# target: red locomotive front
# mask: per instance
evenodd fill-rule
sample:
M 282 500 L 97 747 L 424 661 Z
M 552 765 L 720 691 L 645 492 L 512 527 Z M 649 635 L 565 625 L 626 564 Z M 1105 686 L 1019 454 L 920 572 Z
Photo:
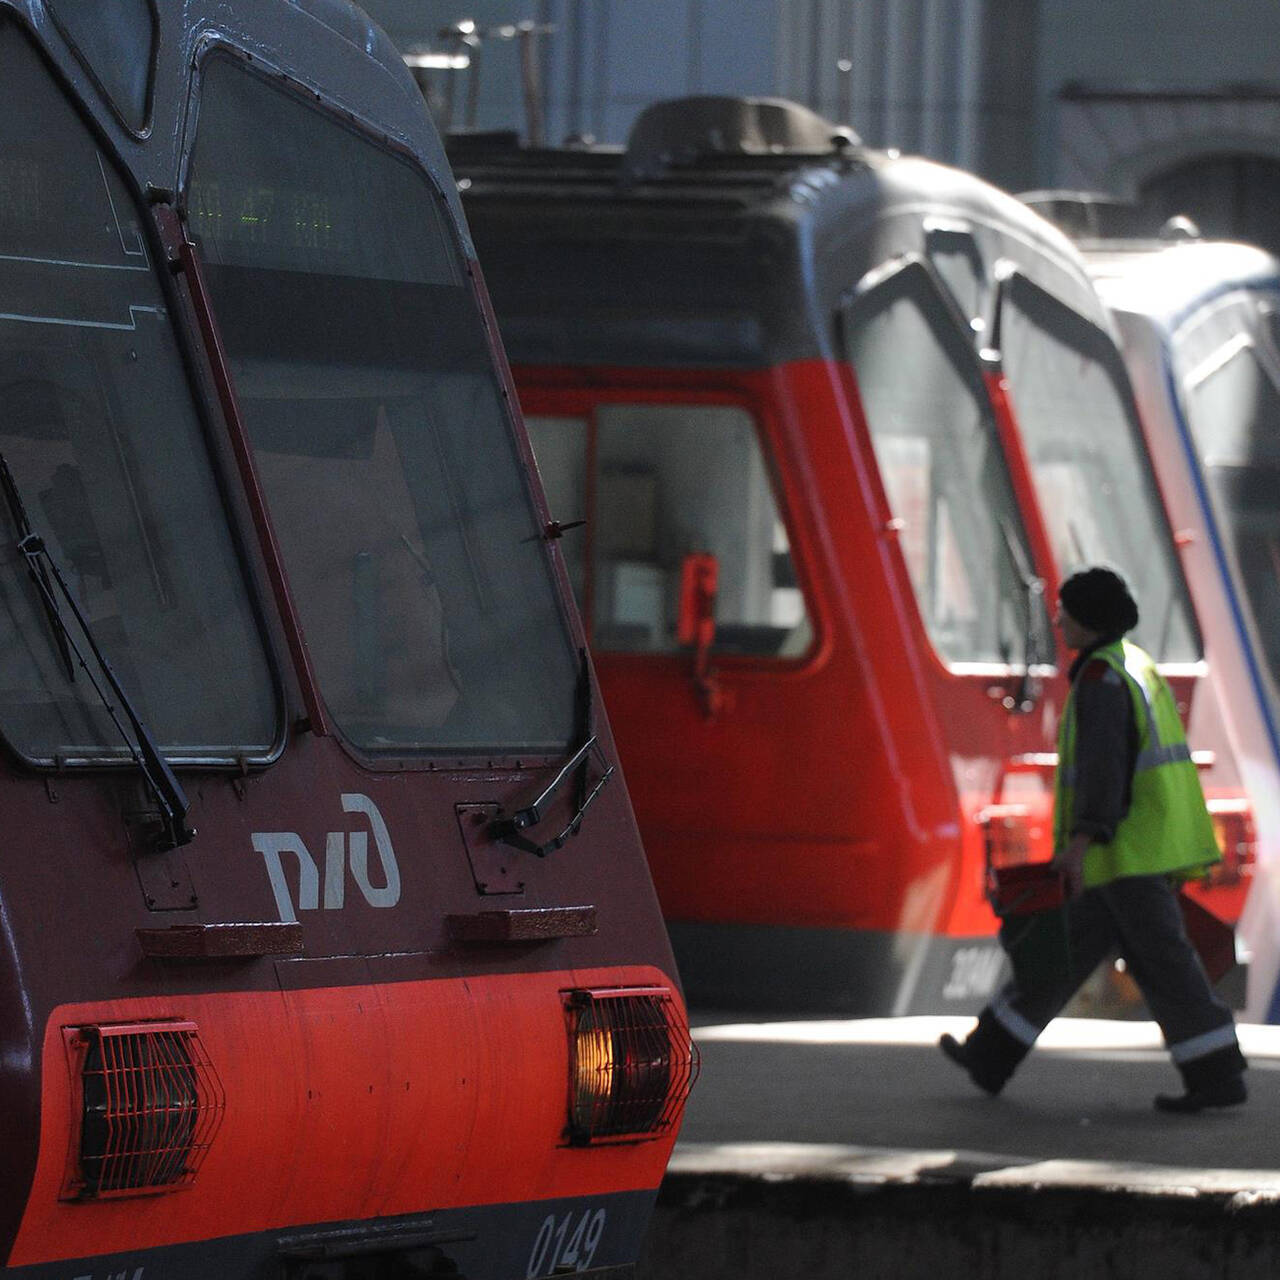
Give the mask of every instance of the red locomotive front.
M 0 1089 L 8 1125 L 0 1159 L 0 1251 L 12 1276 L 128 1274 L 344 1280 L 398 1265 L 504 1280 L 633 1264 L 696 1066 L 675 971 L 605 717 L 441 150 L 414 85 L 382 36 L 356 9 L 260 3 L 138 7 L 136 27 L 77 4 L 0 9 L 0 64 L 12 101 L 0 129 L 0 359 L 7 411 L 0 428 L 3 788 L 10 864 L 0 896 Z
M 981 180 L 927 161 L 874 151 L 799 105 L 763 99 L 696 98 L 651 106 L 636 123 L 626 150 L 517 148 L 496 139 L 456 139 L 453 155 L 552 507 L 587 621 L 661 900 L 691 999 L 715 1007 L 815 1008 L 865 1014 L 974 1011 L 997 986 L 1003 964 L 984 890 L 991 867 L 1049 859 L 1056 732 L 1068 659 L 1050 632 L 1049 609 L 1060 574 L 1095 558 L 1123 564 L 1145 596 L 1142 641 L 1158 656 L 1185 701 L 1211 796 L 1243 796 L 1230 751 L 1213 736 L 1215 705 L 1172 536 L 1150 473 L 1113 333 L 1077 250 L 1053 227 Z

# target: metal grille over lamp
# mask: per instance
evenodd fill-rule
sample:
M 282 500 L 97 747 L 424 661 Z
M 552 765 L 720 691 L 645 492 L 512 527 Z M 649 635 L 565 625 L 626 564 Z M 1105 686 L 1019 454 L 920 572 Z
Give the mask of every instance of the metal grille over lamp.
M 576 990 L 565 993 L 570 1055 L 569 1140 L 573 1145 L 654 1138 L 670 1131 L 678 1122 L 699 1069 L 699 1057 L 687 1025 L 669 991 L 658 987 L 608 990 Z
M 201 1042 L 194 1022 L 172 1022 L 70 1027 L 65 1034 L 78 1093 L 77 1117 L 78 1141 L 73 1149 L 64 1197 L 99 1198 L 176 1190 L 191 1183 L 220 1125 L 226 1105 L 222 1086 Z

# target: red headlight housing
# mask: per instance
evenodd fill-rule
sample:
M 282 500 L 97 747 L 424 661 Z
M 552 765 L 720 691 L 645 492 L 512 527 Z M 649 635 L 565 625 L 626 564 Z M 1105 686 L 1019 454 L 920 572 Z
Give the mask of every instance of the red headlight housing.
M 195 1023 L 174 1021 L 148 1023 L 88 1025 L 64 1029 L 64 1039 L 72 1071 L 74 1116 L 72 1148 L 62 1195 L 70 1199 L 103 1198 L 164 1192 L 189 1186 L 219 1127 L 226 1106 L 222 1086 L 201 1042 Z
M 571 1145 L 652 1139 L 672 1131 L 677 1126 L 701 1064 L 687 1024 L 671 992 L 663 988 L 576 989 L 563 993 L 569 1040 L 569 1098 L 566 1137 Z

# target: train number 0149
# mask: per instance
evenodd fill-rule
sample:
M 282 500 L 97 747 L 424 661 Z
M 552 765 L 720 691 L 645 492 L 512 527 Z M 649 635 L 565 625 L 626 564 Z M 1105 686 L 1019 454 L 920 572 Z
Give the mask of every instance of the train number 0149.
M 531 1280 L 558 1271 L 584 1271 L 590 1266 L 601 1240 L 606 1225 L 606 1211 L 602 1208 L 593 1212 L 589 1209 L 578 1215 L 574 1210 L 560 1218 L 555 1215 L 548 1215 L 541 1224 L 530 1255 L 526 1273 L 527 1280 Z

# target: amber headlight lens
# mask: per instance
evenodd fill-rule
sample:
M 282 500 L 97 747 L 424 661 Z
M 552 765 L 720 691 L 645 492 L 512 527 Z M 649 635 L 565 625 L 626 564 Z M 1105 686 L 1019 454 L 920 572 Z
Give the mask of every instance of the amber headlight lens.
M 698 1056 L 685 1021 L 669 990 L 658 988 L 614 990 L 575 990 L 565 994 L 570 1053 L 569 1140 L 574 1144 L 655 1137 L 671 1130 L 678 1122 L 698 1070 Z

